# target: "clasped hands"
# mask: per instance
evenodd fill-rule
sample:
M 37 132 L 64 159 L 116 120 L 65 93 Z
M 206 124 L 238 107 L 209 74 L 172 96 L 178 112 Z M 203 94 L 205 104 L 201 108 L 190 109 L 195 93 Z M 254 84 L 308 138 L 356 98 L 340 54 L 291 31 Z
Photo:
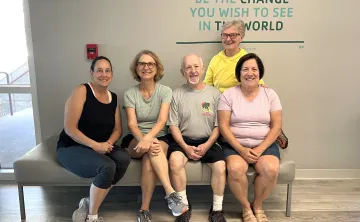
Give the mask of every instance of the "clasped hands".
M 257 163 L 257 162 L 260 157 L 262 153 L 259 147 L 251 148 L 244 147 L 244 149 L 240 152 L 239 152 L 240 154 L 244 159 L 247 163 Z
M 203 157 L 208 150 L 210 146 L 205 143 L 202 144 L 198 145 L 199 146 L 194 146 L 186 145 L 184 149 L 189 159 L 196 160 L 198 160 Z
M 153 156 L 157 156 L 161 151 L 162 149 L 160 141 L 156 138 L 153 138 L 149 139 L 145 137 L 143 137 L 138 143 L 136 147 L 133 149 L 137 152 L 135 153 L 148 153 Z
M 96 152 L 103 154 L 110 153 L 113 149 L 114 146 L 109 142 L 108 141 L 106 142 L 97 142 L 93 148 Z

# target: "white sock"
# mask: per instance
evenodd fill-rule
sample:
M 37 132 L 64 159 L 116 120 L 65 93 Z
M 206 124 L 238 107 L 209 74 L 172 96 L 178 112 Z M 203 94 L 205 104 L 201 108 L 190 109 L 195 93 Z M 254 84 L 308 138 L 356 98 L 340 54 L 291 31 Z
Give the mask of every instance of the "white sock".
M 186 193 L 186 189 L 183 191 L 178 192 L 178 195 L 182 198 L 182 202 L 186 205 L 188 205 L 188 202 Z
M 88 219 L 91 221 L 97 219 L 98 219 L 98 215 L 89 215 L 88 213 L 87 218 Z
M 222 210 L 223 198 L 225 196 L 219 196 L 214 194 L 213 197 L 213 211 L 220 211 Z

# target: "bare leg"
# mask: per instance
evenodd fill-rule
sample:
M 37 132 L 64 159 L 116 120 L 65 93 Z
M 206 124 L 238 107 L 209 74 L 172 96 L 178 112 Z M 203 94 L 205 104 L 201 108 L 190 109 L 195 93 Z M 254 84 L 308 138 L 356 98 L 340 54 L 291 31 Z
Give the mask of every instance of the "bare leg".
M 235 155 L 230 155 L 230 156 L 226 158 L 226 161 L 228 173 L 228 184 L 230 189 L 235 196 L 241 204 L 244 213 L 244 211 L 246 211 L 251 210 L 250 204 L 248 200 L 248 182 L 247 178 L 246 173 L 248 169 L 248 164 L 241 156 Z
M 97 187 L 93 184 L 91 184 L 90 191 L 90 195 L 89 214 L 92 215 L 96 215 L 98 214 L 98 210 L 101 204 L 105 198 L 111 187 L 107 189 L 102 189 Z
M 134 149 L 138 143 L 137 139 L 133 139 L 129 145 L 128 149 L 127 149 L 129 153 L 132 158 L 142 158 L 142 171 L 141 180 L 142 198 L 142 202 L 141 209 L 144 210 L 149 210 L 152 197 L 156 184 L 156 180 L 157 178 L 150 161 L 149 156 L 147 153 L 137 153 Z
M 162 141 L 160 141 L 160 146 L 161 144 L 162 149 L 158 154 L 157 156 L 148 155 L 152 166 L 163 186 L 165 190 L 167 196 L 175 191 L 171 185 L 169 177 L 168 166 L 168 162 L 166 156 L 168 145 Z
M 223 161 L 218 161 L 214 163 L 211 163 L 207 164 L 211 167 L 212 171 L 211 184 L 214 194 L 219 196 L 223 196 L 224 194 L 225 185 L 226 181 L 226 169 L 225 162 Z
M 187 181 L 186 177 L 185 166 L 188 160 L 187 157 L 181 152 L 177 151 L 172 153 L 169 160 L 171 180 L 173 184 L 175 189 L 177 192 L 184 191 L 186 188 L 186 181 Z
M 167 197 L 172 193 L 176 192 L 175 191 L 171 185 L 169 175 L 169 169 L 168 162 L 166 156 L 168 145 L 162 141 L 160 141 L 160 145 L 162 149 L 160 149 L 160 152 L 155 156 L 152 155 L 147 153 L 147 155 L 151 163 L 152 168 L 155 172 L 156 174 L 163 186 Z M 188 208 L 184 207 L 177 202 L 179 199 L 175 198 L 171 197 L 173 198 L 168 199 L 169 209 L 170 207 L 172 211 L 174 216 L 177 216 L 185 212 Z M 133 148 L 130 145 L 128 150 L 130 154 L 134 152 Z M 133 139 L 132 144 L 134 141 Z
M 142 159 L 142 173 L 141 180 L 142 198 L 142 202 L 141 209 L 147 211 L 145 210 L 149 210 L 152 197 L 156 184 L 157 177 L 152 167 L 148 154 L 144 154 L 143 158 Z
M 259 175 L 257 177 L 255 181 L 255 197 L 253 206 L 254 210 L 262 209 L 262 203 L 270 194 L 276 185 L 280 165 L 279 160 L 277 157 L 270 155 L 263 155 L 265 156 L 261 156 L 255 166 L 255 168 Z

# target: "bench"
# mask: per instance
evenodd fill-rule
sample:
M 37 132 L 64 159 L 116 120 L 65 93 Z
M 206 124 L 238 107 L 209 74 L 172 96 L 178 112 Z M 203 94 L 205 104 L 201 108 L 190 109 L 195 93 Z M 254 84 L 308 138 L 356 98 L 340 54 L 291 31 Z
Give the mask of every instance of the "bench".
M 41 143 L 28 152 L 14 163 L 15 180 L 18 186 L 18 190 L 21 216 L 22 220 L 26 218 L 25 209 L 23 187 L 26 186 L 89 186 L 92 182 L 92 178 L 81 178 L 68 171 L 59 164 L 56 158 L 56 144 L 59 136 L 54 136 Z M 200 162 L 190 162 L 186 165 L 187 179 L 187 185 L 210 185 L 211 171 L 209 166 Z M 281 162 L 280 171 L 278 178 L 278 184 L 287 184 L 286 216 L 289 217 L 291 209 L 292 181 L 293 183 L 295 176 L 295 165 L 294 161 L 288 161 L 284 162 Z M 140 186 L 141 166 L 141 160 L 132 160 L 128 168 L 126 173 L 116 186 Z M 254 183 L 256 175 L 255 169 L 250 166 L 247 175 L 250 184 Z

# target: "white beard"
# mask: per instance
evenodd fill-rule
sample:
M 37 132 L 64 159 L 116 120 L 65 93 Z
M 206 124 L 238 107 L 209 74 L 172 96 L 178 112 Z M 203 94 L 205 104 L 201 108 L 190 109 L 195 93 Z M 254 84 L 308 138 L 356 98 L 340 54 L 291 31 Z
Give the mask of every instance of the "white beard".
M 190 76 L 189 81 L 190 83 L 194 85 L 198 84 L 200 80 L 200 78 L 199 77 L 191 78 Z M 191 79 L 196 79 L 194 81 Z

